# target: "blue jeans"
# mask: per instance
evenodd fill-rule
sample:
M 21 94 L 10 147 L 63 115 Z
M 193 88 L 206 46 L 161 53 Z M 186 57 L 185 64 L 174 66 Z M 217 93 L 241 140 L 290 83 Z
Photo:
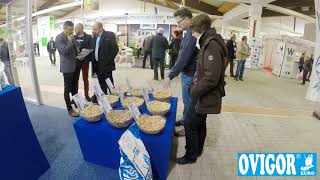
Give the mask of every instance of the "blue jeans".
M 189 106 L 191 102 L 191 96 L 189 92 L 189 88 L 192 82 L 193 78 L 194 77 L 186 75 L 182 73 L 181 74 L 182 93 L 182 97 L 184 106 L 183 113 L 182 122 L 184 122 L 187 116 L 187 111 L 188 113 Z
M 245 64 L 246 60 L 239 60 L 237 66 L 236 75 L 235 73 L 235 78 L 240 79 L 244 78 L 243 77 L 244 72 L 245 68 Z

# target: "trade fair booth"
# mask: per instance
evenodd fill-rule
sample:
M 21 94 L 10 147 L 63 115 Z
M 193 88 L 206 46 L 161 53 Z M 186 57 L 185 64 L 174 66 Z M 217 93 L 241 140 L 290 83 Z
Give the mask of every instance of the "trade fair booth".
M 265 36 L 263 43 L 263 52 L 261 57 L 259 61 L 258 67 L 263 68 L 270 69 L 274 75 L 286 78 L 292 78 L 290 79 L 296 78 L 299 72 L 298 65 L 299 59 L 303 53 L 310 57 L 311 54 L 314 54 L 315 47 L 315 43 L 300 38 L 289 36 L 281 36 L 277 38 L 274 37 L 270 38 Z

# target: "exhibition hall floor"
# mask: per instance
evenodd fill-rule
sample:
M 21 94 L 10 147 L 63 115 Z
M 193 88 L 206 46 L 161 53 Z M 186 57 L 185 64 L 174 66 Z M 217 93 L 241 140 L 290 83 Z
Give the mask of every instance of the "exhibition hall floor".
M 237 177 L 237 152 L 312 152 L 320 153 L 319 141 L 320 137 L 320 121 L 311 116 L 314 107 L 320 105 L 304 99 L 308 85 L 302 86 L 295 80 L 279 78 L 258 70 L 247 70 L 244 82 L 237 82 L 230 78 L 226 78 L 227 83 L 226 90 L 227 95 L 224 99 L 222 115 L 209 115 L 207 120 L 208 134 L 203 155 L 198 160 L 196 164 L 182 166 L 171 163 L 171 168 L 168 180 L 189 180 L 194 179 L 203 180 L 222 179 L 226 180 L 243 179 L 271 179 L 267 177 Z M 83 161 L 78 142 L 72 124 L 74 120 L 67 116 L 63 99 L 63 83 L 62 76 L 59 72 L 59 65 L 51 66 L 48 57 L 36 58 L 40 84 L 45 106 L 38 106 L 26 104 L 35 130 L 41 145 L 52 167 L 39 179 L 43 180 L 76 179 L 119 179 L 117 171 Z M 146 81 L 150 81 L 155 87 L 157 82 L 151 81 L 153 74 L 151 69 L 129 68 L 123 67 L 114 72 L 115 84 L 125 83 L 125 78 L 128 77 L 134 87 L 139 87 L 144 85 Z M 173 94 L 179 97 L 180 102 L 177 116 L 181 118 L 182 106 L 180 80 L 176 79 L 172 85 Z M 178 149 L 177 156 L 181 157 L 184 153 L 184 138 L 178 138 Z M 316 180 L 318 177 L 307 177 L 311 180 Z M 80 79 L 80 90 L 84 88 Z M 275 179 L 291 179 L 284 177 L 279 177 Z M 294 179 L 306 179 L 301 176 Z M 157 88 L 162 87 L 158 83 Z

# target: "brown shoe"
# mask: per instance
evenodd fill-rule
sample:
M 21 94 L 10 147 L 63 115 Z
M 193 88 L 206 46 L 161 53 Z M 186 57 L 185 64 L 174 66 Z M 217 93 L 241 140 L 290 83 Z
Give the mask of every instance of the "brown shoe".
M 68 111 L 68 114 L 72 117 L 79 117 L 79 113 L 75 111 L 72 109 Z
M 91 98 L 88 96 L 85 97 L 88 102 L 91 102 Z

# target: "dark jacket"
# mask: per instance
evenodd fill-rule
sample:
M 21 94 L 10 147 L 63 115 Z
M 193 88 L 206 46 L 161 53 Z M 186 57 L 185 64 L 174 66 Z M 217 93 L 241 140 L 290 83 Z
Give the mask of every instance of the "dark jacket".
M 227 55 L 228 59 L 234 59 L 237 57 L 235 56 L 236 50 L 236 43 L 232 40 L 231 39 L 227 41 L 228 57 Z
M 197 40 L 196 38 L 192 36 L 192 31 L 188 29 L 181 43 L 178 58 L 176 63 L 170 72 L 168 76 L 171 80 L 177 76 L 178 76 L 180 72 L 184 73 L 186 75 L 193 77 L 196 70 L 197 64 L 197 58 L 198 50 L 196 46 L 196 42 Z
M 7 42 L 3 42 L 3 44 L 4 45 L 0 46 L 0 59 L 2 62 L 6 62 L 10 61 L 10 58 L 8 46 Z
M 151 43 L 153 36 L 151 35 L 147 37 L 146 37 L 143 42 L 143 49 L 146 51 L 151 51 Z
M 116 69 L 114 60 L 119 50 L 115 35 L 113 32 L 107 31 L 103 31 L 100 38 L 98 57 L 99 57 L 99 61 L 96 61 L 95 56 L 95 48 L 97 37 L 94 37 L 92 41 L 91 46 L 92 47 L 94 51 L 92 53 L 94 58 L 92 62 L 96 68 L 97 74 L 99 75 L 114 71 Z
M 90 49 L 91 45 L 92 36 L 85 33 L 84 32 L 84 36 L 82 37 L 80 37 L 77 35 L 74 36 L 75 42 L 76 47 L 78 55 L 82 50 L 83 49 Z M 86 56 L 82 62 L 84 63 L 88 63 L 94 58 L 94 54 L 91 53 L 87 56 Z
M 169 46 L 170 51 L 169 52 L 170 55 L 175 57 L 179 55 L 180 48 L 181 42 L 181 38 L 173 38 L 171 41 L 170 45 Z
M 308 71 L 308 72 L 312 71 L 313 61 L 314 61 L 313 58 L 311 58 L 305 62 L 304 67 L 304 71 Z
M 56 36 L 55 43 L 56 47 L 58 50 L 60 57 L 60 71 L 63 73 L 71 73 L 75 72 L 76 64 L 77 66 L 76 55 L 76 50 L 75 46 L 74 41 L 68 41 L 67 35 L 63 32 Z
M 196 112 L 204 114 L 220 114 L 221 110 L 222 97 L 225 96 L 225 92 L 224 88 L 225 84 L 224 77 L 224 59 L 227 54 L 227 49 L 223 40 L 221 36 L 216 33 L 215 29 L 210 29 L 202 35 L 200 39 L 200 46 L 201 48 L 199 52 L 198 59 L 196 75 L 194 77 L 193 83 L 190 89 L 190 93 L 192 97 L 197 99 Z
M 48 52 L 52 52 L 56 51 L 56 48 L 55 41 L 51 40 L 53 41 L 50 40 L 47 45 L 47 50 Z M 51 45 L 49 44 L 53 43 L 53 48 L 51 48 Z
M 304 66 L 304 57 L 302 55 L 299 60 L 299 66 Z
M 165 52 L 169 47 L 168 41 L 163 35 L 158 33 L 157 35 L 153 37 L 151 42 L 152 56 L 153 59 L 164 59 L 165 57 Z

